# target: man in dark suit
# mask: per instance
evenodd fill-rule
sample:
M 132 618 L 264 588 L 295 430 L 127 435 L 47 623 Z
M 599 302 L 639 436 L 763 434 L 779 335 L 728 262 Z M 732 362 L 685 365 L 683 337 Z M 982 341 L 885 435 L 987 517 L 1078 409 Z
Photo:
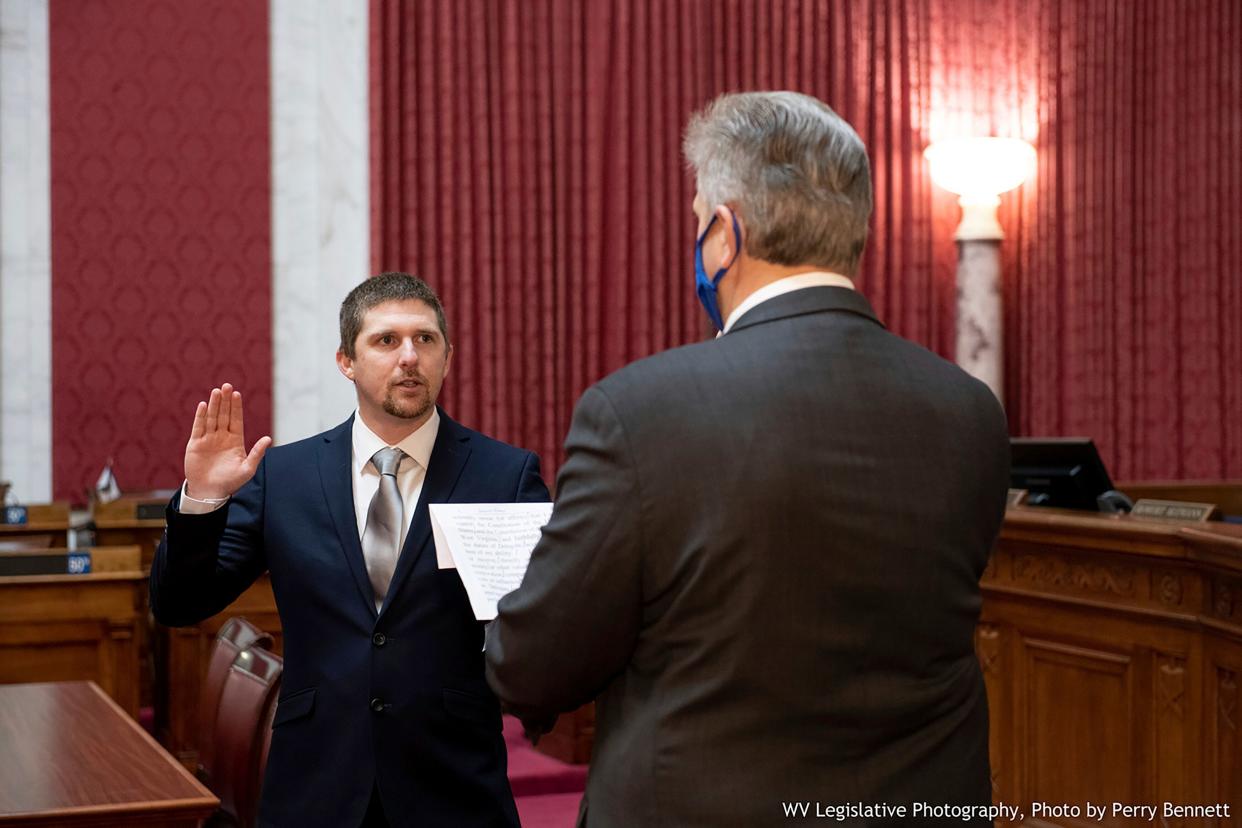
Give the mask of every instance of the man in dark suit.
M 263 572 L 269 570 L 282 625 L 285 665 L 259 813 L 263 826 L 518 826 L 507 774 L 499 705 L 483 678 L 483 626 L 476 621 L 456 571 L 437 569 L 427 503 L 547 501 L 536 455 L 498 442 L 454 422 L 434 404 L 453 355 L 440 301 L 425 283 L 407 274 L 383 274 L 356 287 L 342 304 L 339 370 L 356 385 L 358 410 L 347 422 L 317 436 L 273 449 L 267 436 L 245 451 L 241 395 L 226 383 L 198 406 L 185 458 L 186 484 L 167 509 L 168 530 L 151 569 L 151 602 L 157 621 L 174 626 L 194 624 L 223 610 Z
M 587 389 L 574 412 L 555 508 L 519 589 L 504 598 L 487 637 L 488 678 L 501 700 L 529 720 L 555 715 L 597 698 L 594 754 L 579 823 L 593 826 L 756 826 L 836 805 L 905 805 L 903 824 L 918 824 L 913 803 L 986 806 L 991 804 L 985 689 L 971 642 L 980 607 L 979 583 L 1002 519 L 1009 474 L 1005 415 L 987 387 L 928 351 L 888 332 L 853 285 L 871 208 L 869 167 L 863 145 L 849 125 L 816 99 L 785 92 L 724 95 L 690 123 L 685 146 L 697 180 L 696 282 L 703 305 L 723 336 L 636 362 Z M 849 825 L 881 823 L 861 807 L 845 813 Z

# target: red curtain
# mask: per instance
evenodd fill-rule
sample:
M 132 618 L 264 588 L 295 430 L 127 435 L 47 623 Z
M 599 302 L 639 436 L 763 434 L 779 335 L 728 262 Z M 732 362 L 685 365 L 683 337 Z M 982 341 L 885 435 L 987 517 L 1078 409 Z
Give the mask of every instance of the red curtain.
M 680 155 L 680 134 L 690 113 L 724 90 L 792 88 L 823 98 L 854 125 L 871 152 L 876 195 L 872 235 L 859 284 L 891 329 L 948 356 L 953 344 L 956 205 L 952 196 L 931 187 L 921 150 L 934 138 L 967 133 L 1014 135 L 1035 142 L 1041 163 L 1035 179 L 1004 198 L 1007 404 L 1014 433 L 1092 435 L 1117 478 L 1242 476 L 1242 415 L 1242 326 L 1242 296 L 1233 270 L 1242 240 L 1240 52 L 1242 17 L 1234 0 L 1050 0 L 1035 4 L 1014 0 L 420 0 L 371 0 L 373 269 L 408 269 L 429 279 L 446 301 L 458 355 L 443 399 L 450 413 L 477 428 L 538 451 L 554 471 L 574 400 L 588 384 L 633 359 L 709 335 L 692 290 L 693 186 Z
M 1007 361 L 1011 421 L 1019 433 L 1084 434 L 1096 437 L 1116 478 L 1242 478 L 1242 189 L 1242 5 L 1233 0 L 1145 0 L 1141 2 L 1080 2 L 1042 3 L 1030 31 L 1038 33 L 1037 79 L 1040 172 L 1005 225 L 1017 228 L 1006 245 Z

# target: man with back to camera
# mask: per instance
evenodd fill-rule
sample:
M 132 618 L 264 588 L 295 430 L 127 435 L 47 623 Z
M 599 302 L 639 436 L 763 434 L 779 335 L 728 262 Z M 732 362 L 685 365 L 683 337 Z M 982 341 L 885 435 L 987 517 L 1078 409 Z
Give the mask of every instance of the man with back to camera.
M 790 91 L 723 95 L 690 121 L 684 147 L 697 182 L 696 289 L 721 337 L 639 360 L 584 392 L 569 430 L 555 507 L 519 589 L 504 597 L 486 638 L 488 678 L 501 700 L 527 719 L 547 719 L 597 697 L 594 753 L 578 824 L 592 826 L 755 826 L 789 822 L 782 803 L 888 803 L 908 808 L 895 824 L 919 824 L 911 804 L 991 805 L 987 704 L 972 639 L 981 604 L 979 582 L 1004 515 L 1009 453 L 1004 413 L 986 386 L 923 348 L 887 332 L 854 285 L 873 201 L 866 149 L 850 126 L 819 100 Z M 880 824 L 882 819 L 852 818 L 850 824 Z
M 440 300 L 424 282 L 405 273 L 386 273 L 363 282 L 341 304 L 338 368 L 356 387 L 358 410 L 345 423 L 314 437 L 270 450 L 267 436 L 245 451 L 241 394 L 226 383 L 198 405 L 185 458 L 186 483 L 167 509 L 167 531 L 151 569 L 151 603 L 157 621 L 174 626 L 192 625 L 223 610 L 265 570 L 269 571 L 282 624 L 285 664 L 259 812 L 262 826 L 514 826 L 519 824 L 508 780 L 499 706 L 483 678 L 482 635 L 456 571 L 437 569 L 427 503 L 547 501 L 535 454 L 500 443 L 454 422 L 435 405 L 453 353 Z

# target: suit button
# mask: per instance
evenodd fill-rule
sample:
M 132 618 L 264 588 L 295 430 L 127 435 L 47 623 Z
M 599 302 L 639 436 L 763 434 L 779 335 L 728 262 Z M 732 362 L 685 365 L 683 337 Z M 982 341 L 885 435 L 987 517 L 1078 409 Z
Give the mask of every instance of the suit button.
M 381 699 L 375 698 L 371 700 L 370 706 L 373 712 L 379 713 L 383 711 L 385 706 Z
M 374 646 L 379 647 L 383 647 L 386 642 L 386 636 L 382 633 L 377 632 L 373 635 L 372 639 Z

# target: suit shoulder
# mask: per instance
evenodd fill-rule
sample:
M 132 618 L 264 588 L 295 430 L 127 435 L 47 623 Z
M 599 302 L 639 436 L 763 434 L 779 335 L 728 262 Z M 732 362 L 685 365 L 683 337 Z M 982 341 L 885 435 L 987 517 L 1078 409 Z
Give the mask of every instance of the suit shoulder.
M 503 459 L 514 462 L 523 462 L 532 452 L 524 448 L 509 444 L 458 423 L 454 421 L 454 426 L 457 430 L 460 438 L 467 437 L 472 449 L 483 452 L 494 458 Z
M 938 354 L 921 344 L 888 332 L 888 338 L 907 351 L 907 358 L 923 371 L 933 370 L 937 372 L 935 377 L 938 384 L 951 387 L 960 393 L 971 398 L 972 402 L 982 405 L 990 409 L 1000 410 L 1000 405 L 995 395 L 986 383 L 973 376 L 958 364 Z
M 283 444 L 272 446 L 265 456 L 286 459 L 302 455 L 311 450 L 319 443 L 323 441 L 324 434 L 320 434 Z
M 674 386 L 685 380 L 688 375 L 701 371 L 719 355 L 719 349 L 712 350 L 719 343 L 709 340 L 666 350 L 634 361 L 608 375 L 596 383 L 595 387 L 611 399 L 624 398 L 634 393 L 660 395 L 670 386 Z
M 919 343 L 888 333 L 887 337 L 894 347 L 903 350 L 902 362 L 919 375 L 929 393 L 933 391 L 946 400 L 951 400 L 959 410 L 969 410 L 976 413 L 978 423 L 984 427 L 991 436 L 1008 441 L 1008 421 L 1002 404 L 988 385 L 955 363 L 943 357 Z
M 988 385 L 982 381 L 968 374 L 963 369 L 976 405 L 981 412 L 983 418 L 995 432 L 1001 438 L 1007 442 L 1009 437 L 1008 418 L 1002 403 Z
M 315 456 L 318 449 L 325 441 L 343 438 L 349 440 L 348 421 L 342 424 L 314 435 L 290 442 L 272 446 L 265 454 L 265 461 L 275 461 L 282 464 L 289 463 Z

